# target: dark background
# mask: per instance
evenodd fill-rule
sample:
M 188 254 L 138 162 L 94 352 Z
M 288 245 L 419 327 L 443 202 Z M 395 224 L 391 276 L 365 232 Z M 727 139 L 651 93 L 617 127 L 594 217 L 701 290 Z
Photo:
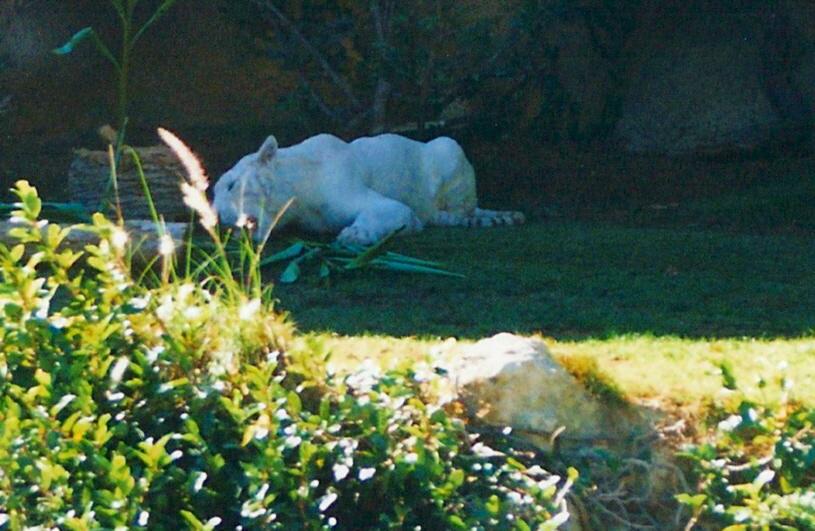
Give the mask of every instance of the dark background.
M 420 139 L 447 133 L 462 142 L 478 170 L 481 202 L 523 207 L 535 216 L 559 208 L 577 212 L 586 205 L 609 207 L 635 199 L 643 203 L 682 201 L 686 196 L 714 197 L 736 186 L 752 186 L 786 173 L 777 160 L 805 169 L 812 153 L 812 108 L 815 103 L 815 4 L 807 1 L 603 1 L 523 0 L 369 2 L 180 0 L 137 44 L 131 82 L 129 143 L 147 145 L 157 143 L 155 128 L 160 125 L 175 131 L 200 153 L 211 174 L 217 175 L 273 132 L 284 146 L 319 132 L 332 132 L 346 138 L 392 129 Z M 5 0 L 0 9 L 0 173 L 4 191 L 19 177 L 33 181 L 47 198 L 67 201 L 65 180 L 74 147 L 102 148 L 95 128 L 113 120 L 114 86 L 111 66 L 87 43 L 67 57 L 49 53 L 79 29 L 90 24 L 114 48 L 118 34 L 117 17 L 107 1 L 95 0 Z M 143 0 L 137 15 L 143 20 L 157 3 Z M 812 180 L 808 170 L 795 178 Z

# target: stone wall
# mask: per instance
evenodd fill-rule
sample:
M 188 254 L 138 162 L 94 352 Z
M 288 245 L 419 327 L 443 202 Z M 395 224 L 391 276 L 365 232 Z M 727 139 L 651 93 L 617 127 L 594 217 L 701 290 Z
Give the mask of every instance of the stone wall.
M 770 144 L 793 144 L 806 135 L 811 127 L 811 113 L 815 100 L 812 88 L 815 83 L 813 24 L 813 8 L 805 2 L 779 2 L 772 6 L 753 2 L 670 1 L 642 14 L 637 28 L 627 44 L 624 102 L 616 131 L 625 148 L 635 152 L 654 152 L 672 154 L 752 149 Z

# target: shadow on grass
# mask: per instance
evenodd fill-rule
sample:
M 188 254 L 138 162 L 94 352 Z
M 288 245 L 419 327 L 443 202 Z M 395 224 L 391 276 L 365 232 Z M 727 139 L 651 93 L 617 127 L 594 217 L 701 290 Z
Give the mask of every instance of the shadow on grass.
M 335 279 L 329 288 L 319 285 L 314 274 L 294 285 L 276 285 L 275 295 L 303 331 L 402 336 L 450 336 L 475 339 L 505 330 L 525 334 L 538 333 L 564 340 L 635 333 L 701 338 L 759 337 L 797 337 L 815 331 L 815 247 L 810 236 L 744 235 L 682 229 L 631 228 L 591 223 L 556 222 L 485 230 L 435 229 L 396 241 L 392 250 L 448 263 L 451 269 L 466 274 L 466 279 L 373 272 L 363 272 Z M 269 270 L 272 279 L 281 270 Z

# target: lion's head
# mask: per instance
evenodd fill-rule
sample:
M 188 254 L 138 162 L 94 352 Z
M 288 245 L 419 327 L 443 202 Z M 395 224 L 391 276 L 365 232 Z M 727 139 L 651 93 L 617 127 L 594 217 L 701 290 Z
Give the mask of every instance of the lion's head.
M 255 237 L 261 238 L 265 236 L 275 218 L 291 197 L 275 179 L 275 169 L 278 144 L 274 136 L 269 136 L 257 152 L 245 156 L 232 168 L 219 178 L 214 188 L 214 206 L 223 224 L 244 226 L 253 225 Z

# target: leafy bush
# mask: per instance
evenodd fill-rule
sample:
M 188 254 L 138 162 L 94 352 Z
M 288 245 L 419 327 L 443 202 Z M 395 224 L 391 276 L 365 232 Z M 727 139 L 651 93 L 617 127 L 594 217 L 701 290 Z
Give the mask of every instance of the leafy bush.
M 783 401 L 778 407 L 764 406 L 740 397 L 730 405 L 725 405 L 718 423 L 709 441 L 703 444 L 690 446 L 681 454 L 690 460 L 692 470 L 698 481 L 697 492 L 680 494 L 677 498 L 694 511 L 693 520 L 717 529 L 811 529 L 815 528 L 815 429 L 815 410 Z M 729 371 L 724 370 L 725 387 L 737 392 L 735 381 Z
M 119 226 L 96 214 L 91 225 L 63 228 L 38 218 L 42 206 L 35 189 L 20 181 L 15 191 L 19 199 L 13 234 L 20 243 L 9 248 L 0 244 L 0 528 L 125 529 L 212 529 L 427 528 L 555 528 L 567 518 L 564 498 L 574 478 L 563 481 L 537 466 L 526 467 L 508 451 L 493 450 L 468 434 L 462 421 L 422 397 L 429 377 L 407 368 L 382 374 L 368 370 L 340 378 L 327 372 L 320 349 L 311 343 L 295 348 L 290 325 L 272 311 L 268 293 L 243 288 L 226 273 L 194 283 L 191 276 L 161 276 L 150 288 L 131 277 L 126 235 Z M 59 249 L 70 230 L 92 230 L 101 240 L 79 252 Z

